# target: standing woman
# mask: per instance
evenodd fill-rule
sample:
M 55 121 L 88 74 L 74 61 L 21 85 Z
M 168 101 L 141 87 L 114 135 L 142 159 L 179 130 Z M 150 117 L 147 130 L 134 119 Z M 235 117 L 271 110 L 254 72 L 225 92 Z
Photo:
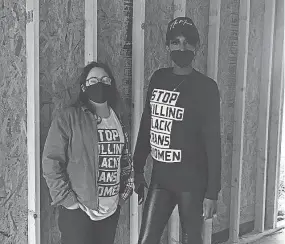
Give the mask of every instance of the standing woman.
M 186 17 L 179 17 L 169 22 L 166 37 L 166 43 L 170 56 L 174 63 L 174 67 L 160 69 L 154 72 L 149 85 L 144 111 L 141 120 L 134 156 L 135 184 L 135 190 L 139 195 L 140 205 L 144 199 L 144 189 L 146 185 L 144 177 L 144 168 L 149 152 L 153 159 L 152 177 L 143 212 L 142 223 L 139 238 L 139 244 L 155 244 L 159 243 L 163 230 L 175 206 L 178 205 L 183 237 L 182 244 L 202 244 L 202 229 L 203 219 L 211 218 L 216 211 L 218 193 L 221 188 L 221 152 L 220 129 L 220 98 L 218 88 L 215 81 L 192 68 L 192 62 L 200 42 L 198 31 L 191 19 Z
M 121 112 L 117 105 L 119 104 L 114 78 L 107 66 L 101 63 L 93 62 L 85 67 L 80 78 L 80 93 L 78 102 L 60 113 L 52 122 L 45 144 L 42 161 L 43 173 L 50 191 L 53 205 L 59 206 L 59 217 L 58 221 L 62 244 L 113 244 L 120 213 L 120 206 L 131 196 L 133 184 L 132 164 L 128 146 L 128 137 L 120 120 Z

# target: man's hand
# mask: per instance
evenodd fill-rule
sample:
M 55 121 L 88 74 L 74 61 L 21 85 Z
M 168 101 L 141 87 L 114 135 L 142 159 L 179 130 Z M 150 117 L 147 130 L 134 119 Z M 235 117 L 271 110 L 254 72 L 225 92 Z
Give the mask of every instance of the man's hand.
M 148 188 L 148 186 L 145 180 L 144 175 L 143 173 L 135 173 L 134 180 L 135 189 L 134 190 L 138 195 L 138 202 L 139 206 L 144 200 L 144 187 Z
M 215 200 L 213 200 L 205 198 L 203 204 L 203 212 L 204 220 L 212 218 L 216 213 L 217 211 L 217 201 Z
M 72 210 L 78 209 L 80 207 L 78 202 L 76 202 L 76 203 L 68 207 L 66 207 L 67 209 Z

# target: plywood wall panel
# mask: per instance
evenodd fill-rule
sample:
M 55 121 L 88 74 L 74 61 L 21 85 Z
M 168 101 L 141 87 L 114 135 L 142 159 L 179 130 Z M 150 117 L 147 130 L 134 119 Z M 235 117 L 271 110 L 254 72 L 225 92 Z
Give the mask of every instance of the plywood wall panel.
M 208 73 L 207 72 L 207 50 L 208 40 L 207 42 L 208 36 L 209 14 L 209 7 L 210 1 L 208 0 L 196 0 L 192 1 L 186 1 L 186 16 L 191 18 L 196 26 L 199 32 L 200 40 L 200 46 L 197 53 L 197 56 L 195 57 L 194 66 L 197 70 L 204 74 Z
M 102 1 L 98 1 L 98 60 L 107 63 L 111 70 L 115 78 L 119 94 L 124 104 L 126 115 L 130 118 L 131 108 L 130 110 L 131 92 L 131 85 L 124 72 L 124 51 L 125 37 L 127 29 L 127 25 L 126 15 L 124 12 L 124 1 L 108 0 L 104 0 Z M 116 235 L 115 243 L 120 244 L 129 243 L 130 230 L 129 225 L 129 202 L 122 208 Z M 130 120 L 126 127 L 130 129 Z
M 23 244 L 27 243 L 27 212 L 28 208 L 27 175 L 27 163 L 26 124 L 26 55 L 25 43 L 26 37 L 25 27 L 26 23 L 25 16 L 25 0 L 1 0 L 0 4 L 0 105 L 0 186 L 1 193 L 0 202 L 0 244 L 16 243 Z
M 84 64 L 84 1 L 40 0 L 40 75 L 41 97 L 41 147 L 43 145 L 52 116 L 63 107 L 75 101 L 77 97 L 79 88 L 77 82 L 78 75 Z M 214 221 L 214 233 L 227 229 L 229 224 L 231 168 L 233 144 L 233 127 L 235 98 L 237 45 L 239 0 L 221 0 L 221 17 L 218 77 L 217 82 L 220 90 L 221 100 L 222 160 L 222 189 L 219 200 L 218 208 L 219 216 Z M 252 0 L 251 9 L 248 68 L 248 78 L 246 94 L 244 156 L 242 181 L 241 214 L 242 224 L 254 219 L 255 186 L 256 136 L 258 114 L 260 70 L 264 5 L 264 1 Z M 23 72 L 22 48 L 24 44 L 20 36 L 25 37 L 24 28 L 21 23 L 24 2 L 6 1 L 0 0 L 0 9 L 3 5 L 6 12 L 12 13 L 0 19 L 0 29 L 5 35 L 0 34 L 0 41 L 5 44 L 5 48 L 0 50 L 0 58 L 5 57 L 5 61 L 0 63 L 0 82 L 5 83 L 2 98 L 7 94 L 21 94 L 5 103 L 0 103 L 0 118 L 3 126 L 9 128 L 14 124 L 21 124 L 23 111 L 20 105 L 24 104 L 22 94 L 25 88 L 22 81 Z M 125 80 L 123 51 L 126 31 L 124 9 L 124 1 L 108 0 L 99 0 L 98 5 L 98 60 L 105 62 L 109 65 L 115 77 L 119 93 L 125 105 L 126 111 L 129 117 L 131 110 L 131 85 Z M 154 71 L 162 67 L 168 67 L 172 64 L 165 43 L 165 35 L 168 22 L 174 17 L 173 0 L 146 0 L 146 19 L 143 27 L 145 31 L 144 72 L 145 76 L 144 87 L 144 98 L 148 86 L 149 80 Z M 186 1 L 186 16 L 192 18 L 199 31 L 201 43 L 194 65 L 200 72 L 207 74 L 207 42 L 209 15 L 209 0 Z M 57 211 L 49 205 L 49 198 L 44 180 L 42 186 L 42 228 L 43 244 L 59 243 L 59 234 L 56 221 Z M 116 238 L 116 243 L 129 243 L 129 205 L 125 205 L 122 211 Z M 20 116 L 16 118 L 9 117 L 7 111 L 14 111 L 9 108 L 18 107 Z M 0 163 L 7 165 L 17 165 L 13 160 L 4 156 Z M 146 168 L 146 177 L 149 182 L 152 166 L 150 159 Z M 23 134 L 20 128 L 14 136 L 20 141 Z M 160 243 L 167 243 L 167 227 Z M 1 167 L 0 171 L 5 177 L 9 177 L 9 172 Z M 11 137 L 10 129 L 6 131 L 2 129 L 2 135 Z M 9 222 L 4 223 L 5 234 L 10 227 Z M 0 218 L 9 218 L 4 213 L 0 211 Z M 15 83 L 16 81 L 18 86 L 10 86 Z M 13 77 L 22 77 L 17 80 Z M 25 162 L 21 157 L 20 162 Z M 2 237 L 0 232 L 0 243 Z
M 217 219 L 214 222 L 214 233 L 228 228 L 229 222 L 230 189 L 231 175 L 232 152 L 233 148 L 233 128 L 234 110 L 235 96 L 236 74 L 237 48 L 238 26 L 239 0 L 221 0 L 220 41 L 218 73 L 218 78 L 217 82 L 219 87 L 221 99 L 221 124 L 222 146 L 222 189 L 219 200 L 218 209 L 219 214 Z
M 246 96 L 245 121 L 244 136 L 244 154 L 241 195 L 241 223 L 245 223 L 254 219 L 255 190 L 256 182 L 255 180 L 256 176 L 257 138 L 256 136 L 258 123 L 259 105 L 259 85 L 261 78 L 261 69 L 262 47 L 263 28 L 264 10 L 264 1 L 256 0 L 251 1 L 251 9 L 249 37 L 248 60 L 248 66 Z
M 145 83 L 147 87 L 150 78 L 154 71 L 162 67 L 167 67 L 171 64 L 168 51 L 166 50 L 165 39 L 166 31 L 168 22 L 173 19 L 173 15 L 174 11 L 173 6 L 173 0 L 160 0 L 156 1 L 146 0 L 146 5 L 145 12 L 146 12 L 145 31 Z
M 145 61 L 144 73 L 145 77 L 145 81 L 144 85 L 145 89 L 144 95 L 146 94 L 147 88 L 151 77 L 154 71 L 160 68 L 165 67 L 169 67 L 171 64 L 169 53 L 166 48 L 165 42 L 165 38 L 167 26 L 168 22 L 173 19 L 174 9 L 173 0 L 160 0 L 156 1 L 146 0 L 145 15 L 145 55 L 144 59 Z M 147 161 L 146 173 L 146 178 L 149 183 L 150 179 L 152 167 L 152 161 L 150 156 Z M 163 234 L 161 239 L 161 243 L 167 243 L 167 227 L 166 227 Z
M 57 0 L 42 0 L 40 3 L 40 81 L 41 118 L 41 150 L 43 147 L 50 123 L 54 115 L 64 107 L 73 103 L 77 99 L 79 88 L 77 81 L 79 73 L 84 66 L 84 1 L 68 0 L 69 1 Z M 41 182 L 41 243 L 46 244 L 55 244 L 59 243 L 60 235 L 57 224 L 57 209 L 50 205 L 49 193 L 45 182 L 42 177 Z
M 124 74 L 123 49 L 125 35 L 124 20 L 123 6 L 124 7 L 123 1 L 107 0 L 98 1 L 98 59 L 99 61 L 107 63 L 113 73 L 114 77 L 115 77 L 118 90 L 122 96 L 124 101 L 129 94 L 128 93 L 129 88 L 123 85 Z

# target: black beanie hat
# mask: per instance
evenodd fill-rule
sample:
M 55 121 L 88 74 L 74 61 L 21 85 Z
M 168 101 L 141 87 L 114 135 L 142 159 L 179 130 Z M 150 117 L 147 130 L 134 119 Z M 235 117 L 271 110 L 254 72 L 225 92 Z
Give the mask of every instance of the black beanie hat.
M 167 29 L 166 38 L 166 43 L 167 47 L 170 43 L 170 39 L 171 40 L 180 35 L 184 36 L 191 45 L 195 46 L 200 42 L 198 30 L 191 19 L 187 17 L 179 17 L 169 22 Z

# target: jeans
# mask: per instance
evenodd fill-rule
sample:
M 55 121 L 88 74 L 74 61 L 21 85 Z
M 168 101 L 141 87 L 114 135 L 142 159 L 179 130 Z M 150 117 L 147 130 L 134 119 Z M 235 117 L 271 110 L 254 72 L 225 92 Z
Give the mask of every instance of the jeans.
M 113 244 L 114 242 L 116 231 L 120 213 L 120 208 L 118 205 L 118 208 L 114 214 L 107 218 L 102 220 L 96 221 L 91 220 L 87 214 L 79 208 L 74 210 L 70 210 L 60 206 L 59 211 L 59 216 L 58 221 L 59 229 L 61 233 L 61 244 Z

